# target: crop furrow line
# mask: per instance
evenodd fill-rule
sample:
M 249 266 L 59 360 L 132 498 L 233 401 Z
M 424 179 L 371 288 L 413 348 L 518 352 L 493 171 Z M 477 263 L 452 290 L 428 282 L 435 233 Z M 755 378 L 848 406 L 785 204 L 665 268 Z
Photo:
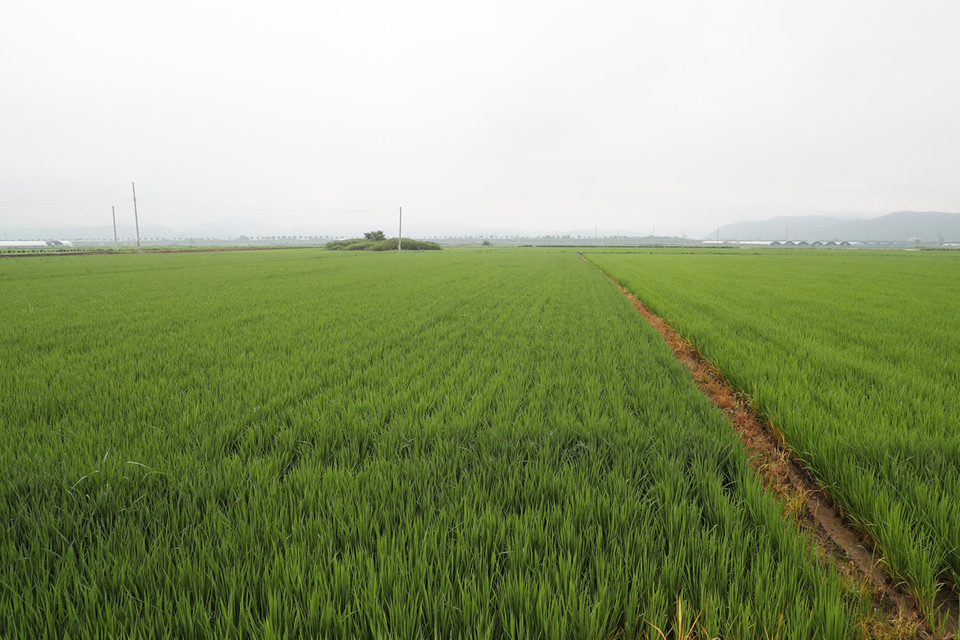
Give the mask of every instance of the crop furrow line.
M 698 388 L 726 415 L 733 430 L 737 432 L 750 455 L 751 464 L 762 480 L 764 487 L 785 506 L 785 512 L 797 516 L 798 524 L 811 532 L 822 558 L 832 558 L 838 567 L 854 568 L 881 601 L 892 617 L 891 624 L 897 627 L 906 621 L 916 628 L 918 638 L 936 638 L 935 625 L 921 615 L 918 602 L 902 582 L 897 582 L 885 570 L 877 554 L 877 546 L 868 534 L 840 510 L 831 497 L 794 455 L 778 429 L 754 409 L 752 399 L 729 383 L 715 366 L 700 354 L 697 348 L 664 320 L 649 309 L 630 291 L 600 267 L 581 254 L 582 259 L 592 265 L 613 282 L 638 311 L 661 335 L 687 369 Z M 951 597 L 950 590 L 943 590 L 937 602 L 939 611 L 948 611 L 947 629 L 957 629 L 959 614 L 956 600 Z

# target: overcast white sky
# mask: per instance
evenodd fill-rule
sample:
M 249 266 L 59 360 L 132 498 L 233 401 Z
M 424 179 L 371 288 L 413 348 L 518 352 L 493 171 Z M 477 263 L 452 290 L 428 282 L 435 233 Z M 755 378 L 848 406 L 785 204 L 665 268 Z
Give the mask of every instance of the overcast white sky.
M 252 218 L 287 228 L 359 225 L 392 229 L 400 205 L 412 228 L 471 226 L 551 232 L 589 228 L 658 233 L 707 233 L 718 224 L 783 215 L 880 215 L 902 209 L 960 211 L 960 2 L 949 0 L 657 1 L 514 1 L 182 2 L 8 0 L 0 4 L 0 225 L 109 225 L 112 204 L 120 221 L 132 220 L 130 182 L 136 180 L 141 222 L 180 228 L 227 218 Z

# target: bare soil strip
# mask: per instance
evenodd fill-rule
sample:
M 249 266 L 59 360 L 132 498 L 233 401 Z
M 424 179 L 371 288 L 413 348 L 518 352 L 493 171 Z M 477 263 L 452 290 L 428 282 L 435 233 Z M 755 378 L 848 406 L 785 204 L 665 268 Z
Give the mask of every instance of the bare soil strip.
M 868 589 L 886 612 L 886 620 L 868 622 L 870 628 L 863 630 L 871 637 L 912 637 L 928 639 L 935 637 L 933 625 L 922 617 L 915 599 L 902 584 L 894 581 L 884 570 L 871 539 L 855 524 L 839 511 L 833 501 L 795 458 L 779 431 L 753 409 L 751 399 L 728 383 L 717 369 L 699 353 L 695 347 L 614 279 L 610 278 L 653 327 L 657 329 L 674 351 L 676 357 L 687 367 L 699 388 L 725 413 L 750 455 L 752 465 L 762 479 L 767 490 L 772 492 L 785 506 L 787 513 L 797 518 L 799 525 L 810 531 L 818 544 L 821 557 L 833 561 L 843 575 Z M 949 611 L 948 629 L 957 630 L 957 604 L 945 589 L 941 611 Z M 950 632 L 945 638 L 956 637 Z

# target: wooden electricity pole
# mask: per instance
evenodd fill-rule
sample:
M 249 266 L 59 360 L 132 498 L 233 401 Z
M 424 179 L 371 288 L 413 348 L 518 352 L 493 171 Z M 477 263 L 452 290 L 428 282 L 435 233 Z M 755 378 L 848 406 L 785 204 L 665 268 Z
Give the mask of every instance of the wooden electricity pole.
M 116 224 L 115 211 L 115 206 L 111 206 L 112 211 L 113 225 L 114 234 L 114 238 L 115 248 L 118 243 Z
M 133 200 L 135 215 L 135 219 L 137 239 L 137 251 L 141 253 L 141 245 L 140 241 L 139 228 L 137 207 L 136 200 L 135 183 L 132 182 L 133 196 Z
M 398 253 L 402 253 L 402 205 L 399 209 L 399 223 L 398 244 Z

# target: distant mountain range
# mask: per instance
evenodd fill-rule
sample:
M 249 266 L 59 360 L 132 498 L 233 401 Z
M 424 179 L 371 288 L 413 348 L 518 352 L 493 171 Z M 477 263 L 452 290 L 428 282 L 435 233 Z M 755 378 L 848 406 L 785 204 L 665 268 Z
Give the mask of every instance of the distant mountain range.
M 925 243 L 946 242 L 960 242 L 960 213 L 903 211 L 871 219 L 846 219 L 822 216 L 779 217 L 762 221 L 746 221 L 722 226 L 702 239 L 719 240 L 806 241 L 871 241 L 905 242 L 918 240 Z M 185 229 L 173 229 L 160 225 L 140 225 L 140 235 L 143 240 L 206 239 L 231 240 L 245 236 L 250 238 L 299 237 L 327 238 L 356 237 L 371 229 L 360 224 L 347 224 L 334 227 L 317 225 L 288 228 L 255 220 L 237 218 L 201 224 Z M 47 240 L 52 239 L 113 242 L 113 226 L 83 227 L 22 227 L 0 228 L 0 240 Z M 495 229 L 455 224 L 428 224 L 404 224 L 404 236 L 420 238 L 469 237 L 550 237 L 544 233 L 499 228 Z M 622 236 L 623 232 L 596 228 L 554 232 L 553 237 L 597 240 Z M 121 223 L 117 228 L 119 240 L 129 242 L 136 238 L 135 226 Z M 679 238 L 663 238 L 658 240 L 684 242 Z
M 871 219 L 846 220 L 834 217 L 812 216 L 779 217 L 762 221 L 747 221 L 721 226 L 718 230 L 704 239 L 734 240 L 821 241 L 837 240 L 844 241 L 880 241 L 901 242 L 918 240 L 924 242 L 960 242 L 960 213 L 902 211 Z

